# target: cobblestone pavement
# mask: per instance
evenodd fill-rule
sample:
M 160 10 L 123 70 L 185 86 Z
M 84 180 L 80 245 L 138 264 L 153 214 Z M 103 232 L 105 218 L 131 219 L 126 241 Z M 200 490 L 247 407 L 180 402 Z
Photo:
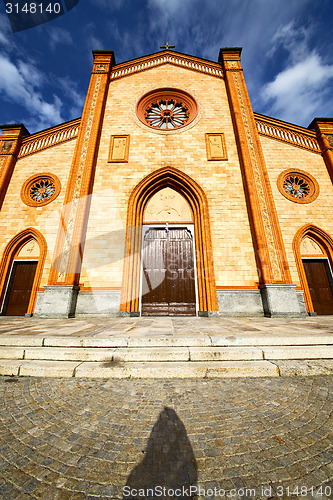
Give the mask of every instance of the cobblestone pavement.
M 156 498 L 159 491 L 156 487 L 184 488 L 184 492 L 170 492 L 164 498 L 189 498 L 189 486 L 196 487 L 200 498 L 231 498 L 238 499 L 289 498 L 322 499 L 333 498 L 333 438 L 332 413 L 333 403 L 332 376 L 296 378 L 206 379 L 167 380 L 59 379 L 1 377 L 0 440 L 1 467 L 0 497 L 6 500 L 38 498 L 49 499 L 141 498 L 133 489 L 155 487 Z

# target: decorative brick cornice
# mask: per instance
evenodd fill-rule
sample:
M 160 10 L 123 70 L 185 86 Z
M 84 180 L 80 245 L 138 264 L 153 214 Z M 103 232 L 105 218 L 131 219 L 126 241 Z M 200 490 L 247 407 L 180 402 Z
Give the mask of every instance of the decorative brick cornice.
M 20 158 L 27 156 L 40 151 L 56 145 L 73 139 L 77 137 L 81 118 L 79 118 L 59 125 L 39 132 L 31 135 L 23 139 L 18 158 Z
M 111 75 L 111 80 L 113 80 L 127 76 L 159 66 L 166 64 L 169 64 L 220 78 L 223 78 L 223 72 L 220 64 L 190 56 L 177 53 L 173 51 L 166 50 L 161 52 L 119 64 L 113 67 Z
M 309 150 L 309 151 L 321 154 L 321 150 L 316 137 L 316 133 L 305 128 L 290 124 L 279 120 L 254 113 L 256 123 L 259 134 L 284 142 L 288 143 L 300 148 Z

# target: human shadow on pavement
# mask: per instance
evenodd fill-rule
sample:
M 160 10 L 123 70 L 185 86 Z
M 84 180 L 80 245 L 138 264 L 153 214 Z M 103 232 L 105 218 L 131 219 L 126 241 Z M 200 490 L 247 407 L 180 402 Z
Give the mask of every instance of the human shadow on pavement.
M 184 424 L 173 409 L 165 407 L 154 426 L 149 437 L 144 458 L 131 472 L 123 489 L 123 500 L 150 498 L 187 500 L 194 496 L 189 489 L 192 485 L 192 493 L 198 484 L 197 463 Z

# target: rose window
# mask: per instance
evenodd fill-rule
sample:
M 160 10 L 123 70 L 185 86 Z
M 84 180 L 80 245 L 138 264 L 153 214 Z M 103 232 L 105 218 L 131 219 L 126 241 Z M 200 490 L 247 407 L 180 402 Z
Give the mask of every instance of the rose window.
M 309 183 L 305 179 L 300 176 L 296 175 L 290 175 L 285 179 L 283 187 L 287 193 L 295 198 L 304 198 L 308 196 L 310 192 L 310 187 Z
M 195 100 L 187 93 L 179 90 L 166 88 L 150 92 L 141 98 L 137 106 L 137 115 L 141 122 L 152 129 L 167 132 L 186 126 L 194 120 L 197 115 L 197 105 Z
M 52 179 L 43 179 L 36 182 L 31 186 L 29 190 L 29 194 L 32 200 L 33 200 L 40 203 L 51 198 L 55 191 L 55 187 L 54 183 Z
M 21 192 L 21 196 L 22 200 L 26 205 L 31 206 L 43 206 L 49 203 L 55 199 L 60 192 L 61 185 L 59 179 L 53 174 L 48 173 L 46 174 L 35 175 L 29 178 L 23 185 Z
M 168 100 L 162 100 L 158 102 L 154 103 L 146 110 L 145 115 L 146 120 L 150 126 L 155 127 L 161 129 L 173 129 L 179 126 L 185 125 L 188 120 L 189 116 L 189 112 L 186 106 L 181 102 L 177 102 L 173 99 Z
M 280 193 L 289 200 L 298 203 L 309 203 L 315 200 L 319 194 L 319 185 L 313 176 L 307 173 L 297 169 L 291 169 L 280 173 L 277 183 Z

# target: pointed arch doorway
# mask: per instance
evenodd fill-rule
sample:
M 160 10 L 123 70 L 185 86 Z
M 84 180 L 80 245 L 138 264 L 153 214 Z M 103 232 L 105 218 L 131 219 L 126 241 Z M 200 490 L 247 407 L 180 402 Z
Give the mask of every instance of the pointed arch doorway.
M 7 244 L 0 265 L 0 276 L 2 276 L 0 283 L 0 295 L 1 315 L 14 316 L 22 316 L 27 315 L 32 316 L 34 309 L 44 263 L 46 254 L 46 241 L 39 231 L 32 228 L 28 228 L 17 235 Z
M 218 311 L 214 276 L 207 200 L 201 188 L 187 175 L 169 166 L 153 172 L 141 181 L 132 192 L 129 201 L 121 304 L 119 312 L 134 315 L 145 314 L 147 293 L 142 293 L 143 276 L 147 273 L 147 266 L 144 262 L 148 257 L 148 264 L 154 262 L 154 258 L 149 260 L 149 255 L 142 256 L 142 247 L 150 248 L 152 253 L 160 252 L 162 266 L 149 267 L 151 277 L 155 274 L 157 278 L 150 291 L 154 291 L 161 284 L 172 286 L 172 278 L 176 278 L 174 283 L 182 299 L 179 276 L 186 276 L 184 283 L 193 285 L 184 305 L 182 300 L 172 301 L 167 293 L 165 304 L 169 304 L 163 312 L 163 305 L 157 305 L 160 311 L 154 310 L 155 294 L 151 295 L 151 314 L 166 315 L 185 314 L 184 307 L 188 310 L 186 314 L 207 316 Z M 164 214 L 151 210 L 154 203 L 154 195 L 160 192 L 155 201 L 159 199 L 166 203 L 171 191 L 187 208 L 187 220 L 175 221 L 174 203 L 164 207 Z M 163 286 L 158 291 L 162 300 Z M 175 255 L 179 258 L 175 268 Z M 172 265 L 167 265 L 171 258 Z M 163 191 L 168 187 L 170 191 Z M 158 304 L 164 302 L 159 299 Z M 154 213 L 153 219 L 149 218 Z M 156 282 L 160 282 L 156 287 Z
M 333 315 L 333 240 L 325 231 L 311 224 L 307 224 L 296 233 L 293 244 L 294 251 L 302 288 L 303 288 L 306 306 L 309 314 L 328 315 Z
M 184 197 L 169 187 L 165 187 L 153 195 L 148 202 L 144 212 L 144 221 L 142 238 L 141 315 L 146 316 L 154 315 L 163 316 L 185 315 L 190 316 L 197 315 L 196 278 L 194 246 L 193 216 L 190 208 Z

